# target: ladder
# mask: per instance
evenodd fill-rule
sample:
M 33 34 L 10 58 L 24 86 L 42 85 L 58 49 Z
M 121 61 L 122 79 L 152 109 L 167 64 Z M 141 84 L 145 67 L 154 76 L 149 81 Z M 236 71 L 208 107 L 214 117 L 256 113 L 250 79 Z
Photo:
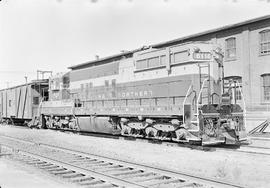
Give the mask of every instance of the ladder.
M 211 92 L 210 75 L 210 65 L 209 63 L 203 64 L 204 63 L 200 63 L 198 64 L 199 70 L 199 77 L 200 91 L 201 95 L 197 97 L 200 99 L 199 102 L 200 106 L 202 104 L 210 104 Z M 207 83 L 204 83 L 206 79 Z M 203 70 L 207 69 L 205 70 L 207 71 L 203 71 Z M 206 72 L 206 75 L 205 73 Z
M 199 124 L 199 114 L 200 108 L 202 104 L 203 103 L 200 103 L 202 95 L 203 89 L 205 86 L 206 82 L 208 82 L 208 78 L 205 78 L 202 83 L 200 92 L 199 93 L 196 104 L 196 113 L 194 114 L 195 118 L 195 120 L 193 120 L 190 122 L 198 126 Z
M 199 124 L 199 115 L 200 107 L 204 104 L 210 104 L 211 93 L 210 80 L 210 64 L 208 63 L 200 63 L 198 64 L 199 70 L 199 82 L 200 90 L 196 103 L 196 111 L 194 115 L 194 117 L 191 121 L 191 123 L 196 125 L 197 127 Z M 204 71 L 205 70 L 207 71 Z

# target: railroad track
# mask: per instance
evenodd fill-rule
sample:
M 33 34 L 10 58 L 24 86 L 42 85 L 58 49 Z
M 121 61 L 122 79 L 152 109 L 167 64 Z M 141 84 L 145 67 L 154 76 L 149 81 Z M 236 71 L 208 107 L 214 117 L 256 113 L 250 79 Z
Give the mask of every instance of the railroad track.
M 216 149 L 215 147 L 209 146 L 203 146 L 196 144 L 191 144 L 187 142 L 182 141 L 178 142 L 170 140 L 162 140 L 153 138 L 137 137 L 130 136 L 116 135 L 100 133 L 96 133 L 84 132 L 74 130 L 66 129 L 59 129 L 51 128 L 47 130 L 51 130 L 56 131 L 67 133 L 72 133 L 81 135 L 86 136 L 100 137 L 102 138 L 117 139 L 131 141 L 145 142 L 153 144 L 161 144 L 169 146 L 178 147 L 182 147 L 199 150 L 204 151 L 215 151 Z M 21 126 L 16 126 L 16 128 L 26 129 L 30 129 L 29 127 Z
M 123 135 L 116 135 L 100 133 L 96 133 L 84 132 L 74 130 L 66 129 L 49 129 L 52 130 L 57 131 L 77 134 L 85 136 L 89 136 L 105 138 L 116 139 L 131 141 L 145 142 L 153 144 L 161 144 L 169 146 L 178 147 L 182 147 L 199 150 L 206 151 L 214 151 L 216 150 L 215 147 L 204 146 L 198 145 L 198 143 L 191 144 L 187 142 L 183 141 L 179 141 L 179 142 L 167 139 L 162 140 L 153 138 L 139 137 Z
M 162 144 L 167 146 L 178 147 L 182 147 L 187 148 L 204 151 L 212 151 L 210 152 L 219 151 L 224 151 L 235 152 L 252 154 L 265 155 L 270 155 L 270 146 L 263 147 L 247 145 L 242 144 L 241 146 L 237 145 L 219 146 L 209 146 L 193 145 L 188 143 L 182 142 L 177 142 L 169 140 L 160 140 L 152 138 L 135 137 L 129 136 L 117 135 L 113 135 L 98 133 L 80 132 L 72 130 L 66 129 L 68 130 L 62 129 L 49 129 L 51 130 L 58 131 L 66 133 L 72 133 L 81 135 L 86 136 L 91 136 L 104 138 L 115 139 L 121 139 L 129 141 L 135 141 L 153 144 Z M 254 140 L 269 140 L 270 142 L 270 138 L 252 137 L 250 137 Z M 29 128 L 25 127 L 23 127 L 27 129 Z
M 71 132 L 77 134 L 88 136 L 100 137 L 104 138 L 117 139 L 122 139 L 126 140 L 131 141 L 145 142 L 153 144 L 161 144 L 174 147 L 182 147 L 199 150 L 204 151 L 212 151 L 210 152 L 217 151 L 222 151 L 226 150 L 232 152 L 236 152 L 252 154 L 266 155 L 270 155 L 270 145 L 265 147 L 254 146 L 242 144 L 243 145 L 235 145 L 213 146 L 209 146 L 193 145 L 188 143 L 182 142 L 177 142 L 169 140 L 160 140 L 152 138 L 134 137 L 130 136 L 116 135 L 110 135 L 98 133 L 89 133 L 81 132 L 66 130 L 58 130 L 56 131 L 65 132 Z M 270 144 L 270 138 L 268 138 L 269 142 Z M 262 139 L 264 138 L 259 138 Z
M 218 147 L 217 146 L 216 151 L 218 151 L 235 152 L 251 154 L 258 155 L 270 155 L 270 140 L 269 138 L 265 139 L 261 138 L 259 140 L 263 140 L 269 143 L 263 143 L 266 145 L 262 146 L 262 144 L 257 145 L 256 143 L 254 144 L 248 144 L 242 145 L 238 148 L 222 147 Z M 249 139 L 253 140 L 258 140 L 255 138 L 255 139 L 251 137 Z
M 242 187 L 244 186 L 218 180 L 201 177 L 174 171 L 161 169 L 144 165 L 137 164 L 102 156 L 95 155 L 55 146 L 41 143 L 35 143 L 15 138 L 4 136 L 0 136 L 2 148 L 7 148 L 12 154 L 13 158 L 28 164 L 33 165 L 50 173 L 77 184 L 78 186 L 89 187 L 135 187 L 214 187 Z
M 66 133 L 72 133 L 81 135 L 86 136 L 91 136 L 104 138 L 115 139 L 121 139 L 129 141 L 135 141 L 153 144 L 162 144 L 167 146 L 176 147 L 182 147 L 187 148 L 204 151 L 212 151 L 210 152 L 218 151 L 222 151 L 235 152 L 252 154 L 263 155 L 270 155 L 270 146 L 263 147 L 247 145 L 243 144 L 241 146 L 237 145 L 233 145 L 233 146 L 229 145 L 219 146 L 209 146 L 193 145 L 188 143 L 182 142 L 177 142 L 169 140 L 160 140 L 152 138 L 135 137 L 119 135 L 113 135 L 98 133 L 80 132 L 72 130 L 66 129 L 68 130 L 62 129 L 49 129 L 51 130 L 58 131 Z M 270 142 L 270 138 L 252 137 L 251 136 L 252 140 L 269 140 Z M 27 129 L 29 128 L 25 127 L 23 127 Z

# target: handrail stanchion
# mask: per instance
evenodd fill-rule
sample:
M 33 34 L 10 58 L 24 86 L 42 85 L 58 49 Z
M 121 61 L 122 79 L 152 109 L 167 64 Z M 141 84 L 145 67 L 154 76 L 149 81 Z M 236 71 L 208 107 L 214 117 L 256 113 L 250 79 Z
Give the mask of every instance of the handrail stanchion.
M 189 94 L 191 89 L 193 85 L 191 84 L 185 96 L 183 103 L 183 125 L 184 123 L 184 119 L 185 121 L 184 116 L 184 109 L 185 103 Z
M 239 87 L 239 90 L 241 94 L 243 105 L 243 112 L 244 120 L 243 124 L 246 125 L 246 106 L 244 96 L 242 90 L 240 86 L 240 83 L 236 80 L 237 87 Z
M 199 125 L 199 103 L 201 96 L 203 88 L 204 90 L 204 86 L 205 82 L 209 79 L 207 78 L 205 79 L 203 80 L 205 81 L 203 81 L 201 89 L 198 96 L 197 102 L 197 106 L 196 111 L 197 117 L 196 121 L 197 119 L 197 125 Z

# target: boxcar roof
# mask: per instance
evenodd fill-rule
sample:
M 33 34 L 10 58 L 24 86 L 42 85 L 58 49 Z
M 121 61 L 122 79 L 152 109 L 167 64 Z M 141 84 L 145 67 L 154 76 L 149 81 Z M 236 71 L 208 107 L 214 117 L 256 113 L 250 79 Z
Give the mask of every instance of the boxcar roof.
M 17 85 L 12 87 L 1 89 L 0 90 L 1 91 L 7 90 L 8 89 L 12 89 L 28 85 L 43 84 L 48 84 L 48 79 L 41 79 L 37 80 L 33 80 L 30 82 L 23 84 Z
M 213 33 L 219 32 L 222 31 L 229 29 L 236 28 L 242 26 L 243 26 L 254 23 L 256 22 L 265 20 L 270 19 L 270 15 L 265 15 L 267 16 L 264 16 L 248 20 L 234 24 L 232 24 L 217 28 L 194 34 L 183 37 L 168 41 L 151 45 L 150 46 L 154 48 L 166 47 L 167 46 L 174 44 L 180 43 L 187 40 L 198 37 Z M 70 69 L 79 69 L 84 68 L 94 63 L 97 63 L 108 62 L 121 59 L 124 55 L 124 57 L 130 55 L 131 57 L 133 53 L 140 51 L 144 49 L 144 47 L 138 49 L 110 56 L 91 61 L 68 67 Z

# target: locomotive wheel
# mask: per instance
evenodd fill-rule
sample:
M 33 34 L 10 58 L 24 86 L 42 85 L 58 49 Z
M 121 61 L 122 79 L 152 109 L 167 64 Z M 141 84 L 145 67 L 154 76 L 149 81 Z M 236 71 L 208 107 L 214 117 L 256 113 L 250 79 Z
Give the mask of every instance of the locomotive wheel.
M 141 129 L 137 130 L 136 131 L 136 135 L 134 136 L 139 137 L 144 137 L 144 131 Z
M 135 128 L 130 128 L 129 136 L 130 135 L 131 136 L 135 136 L 137 131 L 136 130 Z
M 132 129 L 132 136 L 137 137 L 143 137 L 142 132 L 142 130 L 140 129 Z
M 148 138 L 153 137 L 153 134 L 152 129 L 154 128 L 150 127 L 147 127 L 145 130 L 146 137 L 150 137 Z
M 126 126 L 124 125 L 123 124 L 121 131 L 121 135 L 126 135 L 128 131 L 127 130 Z
M 131 133 L 131 128 L 127 126 L 124 126 L 123 128 L 122 135 L 129 135 L 130 137 Z
M 131 133 L 133 137 L 137 137 L 138 132 L 139 131 L 134 128 L 132 128 L 131 131 Z
M 179 140 L 186 140 L 187 139 L 188 131 L 185 129 L 180 129 L 176 131 L 176 139 Z
M 45 123 L 48 129 L 49 128 L 53 128 L 53 126 L 51 118 L 47 118 L 49 119 L 46 119 L 46 123 Z
M 169 132 L 164 132 L 162 130 L 160 134 L 161 140 L 171 140 L 171 136 Z
M 145 132 L 147 136 L 147 137 L 152 138 L 160 139 L 157 137 L 159 136 L 158 131 L 158 130 L 152 127 L 147 127 L 145 131 Z
M 154 138 L 159 139 L 159 140 L 162 139 L 161 134 L 162 136 L 162 131 L 158 130 L 155 129 L 154 134 Z
M 70 122 L 68 125 L 69 129 L 73 130 L 77 130 L 78 128 L 76 124 L 76 122 Z

